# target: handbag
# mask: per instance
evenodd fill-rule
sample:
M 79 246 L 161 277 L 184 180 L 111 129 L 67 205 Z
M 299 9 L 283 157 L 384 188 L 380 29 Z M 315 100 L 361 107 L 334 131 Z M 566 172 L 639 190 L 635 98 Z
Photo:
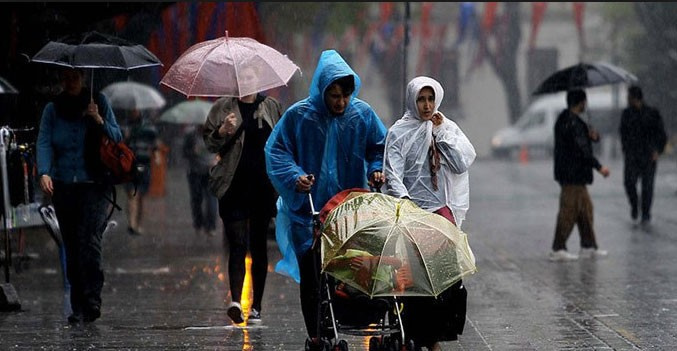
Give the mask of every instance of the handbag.
M 120 184 L 132 182 L 138 179 L 137 175 L 138 171 L 136 158 L 133 151 L 123 142 L 115 142 L 104 133 L 101 135 L 101 141 L 99 151 L 102 163 L 106 169 L 107 177 L 108 182 L 112 184 Z
M 244 129 L 243 124 L 241 124 L 234 134 L 221 148 L 218 152 L 220 159 L 215 165 L 210 168 L 209 173 L 208 183 L 207 185 L 210 192 L 218 198 L 219 198 L 224 194 L 219 194 L 219 190 L 222 185 L 224 181 L 225 175 L 225 169 L 226 165 L 222 161 L 225 154 L 231 149 L 235 142 L 239 137 L 242 133 Z

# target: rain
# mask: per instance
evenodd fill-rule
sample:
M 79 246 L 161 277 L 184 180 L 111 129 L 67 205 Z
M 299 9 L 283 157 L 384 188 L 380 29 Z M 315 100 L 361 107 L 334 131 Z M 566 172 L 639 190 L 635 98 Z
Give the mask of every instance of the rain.
M 462 282 L 468 293 L 463 333 L 455 340 L 442 340 L 441 350 L 671 350 L 677 348 L 677 285 L 672 278 L 677 272 L 677 81 L 677 3 L 645 2 L 84 2 L 3 2 L 0 6 L 0 135 L 0 163 L 3 178 L 0 247 L 0 350 L 151 350 L 304 350 L 307 335 L 296 280 L 275 269 L 284 256 L 276 236 L 276 220 L 268 223 L 267 242 L 268 265 L 260 323 L 248 323 L 253 305 L 252 256 L 247 254 L 241 306 L 246 322 L 237 324 L 227 315 L 230 301 L 229 243 L 217 208 L 214 228 L 194 229 L 188 176 L 191 159 L 184 156 L 184 137 L 205 125 L 208 113 L 219 96 L 245 96 L 249 86 L 244 82 L 227 94 L 216 89 L 249 69 L 232 59 L 217 61 L 205 74 L 203 86 L 182 79 L 179 63 L 190 50 L 211 41 L 222 48 L 241 40 L 269 47 L 277 61 L 269 69 L 277 79 L 257 91 L 278 100 L 283 111 L 307 96 L 322 51 L 335 49 L 359 76 L 361 84 L 357 97 L 371 106 L 387 129 L 404 115 L 407 83 L 416 76 L 431 76 L 443 86 L 445 96 L 439 109 L 463 131 L 477 152 L 469 171 L 469 210 L 454 238 L 468 243 L 424 242 L 432 250 L 457 245 L 468 260 Z M 138 117 L 158 135 L 149 163 L 150 177 L 142 205 L 128 201 L 127 184 L 116 184 L 115 204 L 102 239 L 104 281 L 100 317 L 91 323 L 71 323 L 70 285 L 65 272 L 66 258 L 58 221 L 40 184 L 36 163 L 36 145 L 44 108 L 62 92 L 58 63 L 41 62 L 39 52 L 51 42 L 86 33 L 102 33 L 146 53 L 141 64 L 95 68 L 82 64 L 85 86 L 109 99 L 115 118 L 123 131 Z M 587 106 L 580 119 L 600 137 L 592 146 L 592 154 L 609 172 L 608 178 L 595 169 L 588 190 L 592 204 L 594 236 L 604 256 L 557 261 L 551 258 L 560 204 L 560 185 L 555 179 L 555 121 L 567 105 L 567 89 L 584 88 Z M 625 182 L 626 161 L 620 133 L 623 110 L 629 105 L 628 87 L 640 85 L 645 103 L 659 111 L 667 140 L 657 159 L 649 221 L 631 213 Z M 341 334 L 332 341 L 332 350 L 385 350 L 382 333 Z M 567 252 L 578 254 L 583 238 L 576 225 L 566 241 Z M 359 221 L 347 219 L 333 225 L 343 231 Z M 565 71 L 570 73 L 559 88 L 550 83 Z M 325 240 L 338 245 L 348 233 Z M 140 210 L 138 220 L 128 215 L 135 206 Z M 414 238 L 403 230 L 398 240 Z M 348 255 L 343 246 L 332 254 Z

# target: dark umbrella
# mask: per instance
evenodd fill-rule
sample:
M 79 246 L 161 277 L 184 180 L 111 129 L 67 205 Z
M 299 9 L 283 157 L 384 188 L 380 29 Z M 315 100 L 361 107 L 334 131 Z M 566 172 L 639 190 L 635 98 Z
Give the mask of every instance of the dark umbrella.
M 50 64 L 74 68 L 102 68 L 128 70 L 162 65 L 159 59 L 142 45 L 138 44 L 113 36 L 93 31 L 64 37 L 56 41 L 50 41 L 32 57 L 33 62 Z
M 617 66 L 603 62 L 597 62 L 595 63 L 580 63 L 557 71 L 543 81 L 532 94 L 535 95 L 559 92 L 577 88 L 585 88 L 622 83 L 633 83 L 637 81 L 636 76 Z
M 0 95 L 5 94 L 18 94 L 18 90 L 13 86 L 6 80 L 4 78 L 0 77 Z

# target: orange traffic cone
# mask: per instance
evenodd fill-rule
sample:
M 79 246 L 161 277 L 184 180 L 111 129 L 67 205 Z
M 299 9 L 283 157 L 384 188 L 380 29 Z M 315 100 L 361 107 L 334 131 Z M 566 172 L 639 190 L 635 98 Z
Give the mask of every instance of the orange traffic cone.
M 519 155 L 519 159 L 520 163 L 524 164 L 528 163 L 529 160 L 528 149 L 526 145 L 522 145 L 520 151 Z

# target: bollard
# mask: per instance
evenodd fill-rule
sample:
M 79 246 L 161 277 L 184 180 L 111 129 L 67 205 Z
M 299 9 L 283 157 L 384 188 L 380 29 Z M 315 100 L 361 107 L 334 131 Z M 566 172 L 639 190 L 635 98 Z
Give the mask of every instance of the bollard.
M 520 163 L 525 164 L 529 162 L 529 160 L 528 149 L 526 145 L 522 145 L 519 154 L 519 159 Z

